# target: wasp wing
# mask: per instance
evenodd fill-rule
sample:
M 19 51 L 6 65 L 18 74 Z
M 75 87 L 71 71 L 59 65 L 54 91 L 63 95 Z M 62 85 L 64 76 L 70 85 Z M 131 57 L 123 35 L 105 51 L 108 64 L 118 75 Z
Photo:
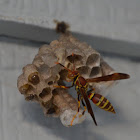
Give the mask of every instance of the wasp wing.
M 94 122 L 97 127 L 97 122 L 96 122 L 94 114 L 92 110 L 92 108 L 89 101 L 86 93 L 84 89 L 82 88 L 81 87 L 80 91 L 86 103 L 86 104 L 88 111 L 93 119 Z
M 95 78 L 87 79 L 85 80 L 88 82 L 96 82 L 109 81 L 119 80 L 131 78 L 130 77 L 128 74 L 120 73 L 115 73 L 113 74 L 104 76 Z

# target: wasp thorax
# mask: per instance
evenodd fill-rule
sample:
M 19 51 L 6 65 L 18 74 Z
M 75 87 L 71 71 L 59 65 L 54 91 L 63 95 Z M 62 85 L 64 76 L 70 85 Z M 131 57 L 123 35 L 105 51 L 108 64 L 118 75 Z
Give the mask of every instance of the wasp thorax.
M 24 85 L 19 88 L 19 90 L 21 93 L 22 94 L 26 94 L 27 92 L 31 87 L 31 85 L 27 84 Z
M 37 85 L 40 81 L 38 74 L 38 72 L 37 72 L 30 74 L 28 78 L 28 81 L 32 83 L 33 85 Z

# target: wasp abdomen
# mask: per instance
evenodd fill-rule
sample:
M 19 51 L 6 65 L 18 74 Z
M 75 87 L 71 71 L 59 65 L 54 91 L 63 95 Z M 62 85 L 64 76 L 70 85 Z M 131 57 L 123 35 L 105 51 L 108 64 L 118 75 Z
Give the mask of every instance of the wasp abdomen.
M 110 100 L 108 100 L 103 96 L 99 94 L 91 93 L 88 95 L 88 97 L 91 101 L 92 100 L 93 103 L 100 108 L 106 111 L 108 111 L 114 113 L 115 113 L 115 111 L 112 105 L 109 101 Z

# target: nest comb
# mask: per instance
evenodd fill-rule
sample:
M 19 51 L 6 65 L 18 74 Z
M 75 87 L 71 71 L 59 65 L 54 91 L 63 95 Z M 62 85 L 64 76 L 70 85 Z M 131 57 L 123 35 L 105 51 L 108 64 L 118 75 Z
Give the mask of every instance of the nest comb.
M 31 101 L 36 101 L 41 105 L 46 116 L 59 117 L 63 125 L 69 126 L 72 119 L 75 114 L 76 114 L 78 106 L 77 102 L 68 92 L 68 90 L 55 88 L 54 85 L 65 85 L 64 81 L 67 80 L 67 71 L 61 66 L 56 64 L 57 61 L 62 64 L 67 68 L 72 69 L 74 63 L 76 68 L 79 72 L 84 78 L 90 78 L 107 75 L 115 72 L 101 57 L 99 53 L 86 43 L 85 42 L 81 42 L 74 37 L 70 34 L 62 34 L 58 40 L 52 41 L 49 45 L 45 45 L 41 46 L 39 50 L 32 63 L 27 65 L 23 68 L 23 72 L 18 78 L 17 85 L 20 93 L 24 95 L 26 100 Z M 103 82 L 99 83 L 90 83 L 90 87 L 95 88 L 95 92 L 101 92 L 103 87 L 105 88 L 113 84 L 113 82 Z M 81 118 L 77 117 L 83 112 L 81 108 L 79 112 L 72 125 L 80 123 L 85 119 L 84 114 Z M 74 59 L 72 54 L 74 53 Z

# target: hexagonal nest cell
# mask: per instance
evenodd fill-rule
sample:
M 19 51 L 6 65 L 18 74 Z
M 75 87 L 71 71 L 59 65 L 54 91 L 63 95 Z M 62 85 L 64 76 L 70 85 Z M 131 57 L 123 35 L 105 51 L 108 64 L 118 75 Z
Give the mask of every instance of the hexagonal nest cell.
M 27 101 L 35 101 L 39 103 L 42 107 L 45 115 L 48 116 L 59 117 L 63 125 L 68 126 L 70 125 L 70 122 L 77 111 L 78 106 L 77 102 L 68 92 L 68 90 L 64 89 L 57 88 L 54 86 L 61 85 L 65 85 L 64 81 L 67 79 L 67 71 L 61 66 L 55 63 L 57 61 L 62 64 L 67 68 L 72 69 L 74 64 L 77 71 L 85 78 L 89 78 L 101 76 L 110 74 L 115 72 L 101 57 L 100 54 L 85 42 L 81 42 L 74 37 L 69 33 L 67 34 L 62 34 L 58 40 L 52 41 L 49 45 L 45 45 L 41 46 L 39 50 L 32 63 L 27 65 L 23 68 L 23 72 L 18 78 L 17 85 L 20 93 L 24 95 Z M 106 87 L 112 84 L 114 82 L 102 82 L 100 83 L 90 83 L 90 87 L 95 88 L 95 93 L 96 91 L 100 92 L 102 88 Z M 77 117 L 72 125 L 80 123 L 86 118 L 83 114 L 83 117 Z M 80 108 L 79 115 L 80 115 L 82 111 Z M 74 56 L 72 55 L 74 52 Z

